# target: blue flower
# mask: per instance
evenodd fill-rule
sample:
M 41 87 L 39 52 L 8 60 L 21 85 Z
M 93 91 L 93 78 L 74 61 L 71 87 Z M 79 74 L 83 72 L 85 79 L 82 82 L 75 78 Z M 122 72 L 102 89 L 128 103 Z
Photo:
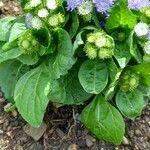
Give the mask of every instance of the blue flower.
M 68 10 L 72 10 L 71 11 L 76 8 L 84 1 L 86 0 L 67 0 L 67 6 Z
M 136 10 L 138 10 L 145 7 L 150 7 L 150 1 L 148 0 L 128 0 L 128 5 L 129 9 Z
M 97 11 L 101 12 L 102 13 L 107 13 L 114 3 L 115 0 L 93 0 L 93 2 L 95 5 L 97 9 Z
M 98 11 L 102 13 L 106 13 L 112 6 L 113 5 L 115 0 L 67 0 L 67 6 L 68 10 L 72 10 L 71 11 L 76 8 L 78 7 L 84 2 L 90 1 L 94 3 L 97 10 Z
M 32 22 L 31 24 L 33 16 L 31 13 L 28 13 L 25 17 L 25 24 L 27 28 L 32 28 Z

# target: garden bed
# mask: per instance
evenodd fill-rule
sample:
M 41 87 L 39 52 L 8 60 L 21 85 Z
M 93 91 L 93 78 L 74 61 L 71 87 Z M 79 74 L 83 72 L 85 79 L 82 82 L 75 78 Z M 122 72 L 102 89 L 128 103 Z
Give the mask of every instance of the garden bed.
M 38 141 L 34 141 L 31 137 L 26 134 L 24 130 L 26 124 L 20 116 L 16 112 L 9 114 L 4 112 L 4 107 L 7 104 L 4 98 L 2 93 L 0 93 L 0 148 L 3 150 L 79 150 L 121 150 L 146 150 L 150 149 L 150 103 L 147 107 L 140 118 L 138 118 L 134 121 L 126 120 L 127 129 L 126 127 L 126 134 L 124 138 L 123 144 L 117 147 L 114 146 L 102 141 L 98 140 L 88 132 L 78 120 L 77 117 L 81 109 L 77 107 L 65 107 L 55 108 L 51 107 L 51 109 L 47 111 L 46 118 L 47 129 L 43 136 Z M 0 11 L 1 15 L 16 15 L 20 14 L 20 8 L 18 3 L 14 0 L 4 0 L 0 2 Z

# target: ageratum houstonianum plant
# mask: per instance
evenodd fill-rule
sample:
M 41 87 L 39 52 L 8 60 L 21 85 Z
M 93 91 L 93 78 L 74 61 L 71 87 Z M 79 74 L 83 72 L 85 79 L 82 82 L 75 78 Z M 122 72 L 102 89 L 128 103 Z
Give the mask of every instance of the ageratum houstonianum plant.
M 81 121 L 97 138 L 105 140 L 117 145 L 121 143 L 125 130 L 125 126 L 123 117 L 127 118 L 134 119 L 141 114 L 148 101 L 150 93 L 150 0 L 58 0 L 21 0 L 21 4 L 23 9 L 23 15 L 15 17 L 9 16 L 0 18 L 0 86 L 6 97 L 18 111 L 25 120 L 34 127 L 40 127 L 47 107 L 49 103 L 60 103 L 64 105 L 84 105 L 85 107 L 80 116 Z

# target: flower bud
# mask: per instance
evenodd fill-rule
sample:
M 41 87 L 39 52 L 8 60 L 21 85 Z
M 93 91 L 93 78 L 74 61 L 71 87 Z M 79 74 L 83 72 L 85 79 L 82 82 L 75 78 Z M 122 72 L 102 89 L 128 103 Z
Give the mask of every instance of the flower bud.
M 42 18 L 46 18 L 49 14 L 47 9 L 45 8 L 43 8 L 38 11 L 38 16 Z
M 120 86 L 123 91 L 131 91 L 137 88 L 139 84 L 140 79 L 138 75 L 134 73 L 130 72 L 132 71 L 128 71 L 124 73 L 121 78 L 120 82 Z
M 121 42 L 123 42 L 126 38 L 126 36 L 124 32 L 122 32 L 118 33 L 118 35 L 117 40 Z
M 98 53 L 98 57 L 101 59 L 107 59 L 111 58 L 113 54 L 113 50 L 110 48 L 100 48 L 99 52 Z
M 84 48 L 84 52 L 85 51 L 87 56 L 88 56 L 89 59 L 95 59 L 97 56 L 97 48 L 93 45 L 95 44 L 87 43 L 86 44 Z
M 57 15 L 54 15 L 50 17 L 48 21 L 49 25 L 53 27 L 55 27 L 59 25 L 59 19 Z
M 30 6 L 32 7 L 36 7 L 42 3 L 42 1 L 40 0 L 30 0 Z
M 87 40 L 89 43 L 95 43 L 96 37 L 94 33 L 92 33 L 88 35 Z
M 150 54 L 150 41 L 147 41 L 144 46 L 144 51 L 146 54 Z
M 43 24 L 41 20 L 37 17 L 33 17 L 31 21 L 31 27 L 38 30 L 42 28 L 43 26 Z
M 32 34 L 31 31 L 28 31 L 24 33 L 19 39 L 18 43 L 19 47 L 23 50 L 25 54 L 30 54 L 39 50 L 39 43 L 38 42 Z
M 65 22 L 65 16 L 63 14 L 59 13 L 58 12 L 57 16 L 60 24 Z
M 141 23 L 136 24 L 135 28 L 134 29 L 135 32 L 138 37 L 142 37 L 147 35 L 149 31 L 149 26 L 145 23 L 139 22 Z
M 46 5 L 48 9 L 53 10 L 57 8 L 57 4 L 58 5 L 56 0 L 46 0 Z
M 92 12 L 93 8 L 93 5 L 91 1 L 83 1 L 80 6 L 77 7 L 79 14 L 84 15 L 88 15 Z

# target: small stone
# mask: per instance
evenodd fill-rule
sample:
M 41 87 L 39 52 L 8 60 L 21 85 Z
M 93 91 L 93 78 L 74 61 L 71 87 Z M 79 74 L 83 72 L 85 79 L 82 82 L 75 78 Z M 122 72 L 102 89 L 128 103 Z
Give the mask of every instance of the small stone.
M 36 141 L 38 141 L 43 135 L 47 128 L 47 125 L 45 123 L 41 123 L 43 124 L 38 128 L 30 127 L 32 126 L 28 125 L 24 126 L 24 132 L 31 137 Z
M 78 145 L 74 144 L 71 144 L 68 149 L 69 150 L 79 150 Z
M 127 138 L 125 137 L 123 137 L 123 144 L 125 145 L 129 145 L 129 142 Z
M 5 98 L 1 97 L 3 98 L 0 98 L 0 103 L 1 103 L 5 102 Z
M 0 135 L 3 134 L 3 130 L 0 130 Z
M 93 145 L 93 143 L 90 139 L 86 139 L 86 144 L 88 147 L 92 147 Z
M 65 136 L 64 132 L 58 128 L 57 127 L 56 131 L 59 137 L 62 138 Z
M 13 148 L 13 150 L 23 150 L 23 147 L 20 145 L 15 145 Z
M 138 130 L 135 130 L 135 134 L 139 136 L 141 134 L 140 130 L 136 129 Z
M 4 123 L 4 119 L 1 119 L 0 122 L 0 124 L 3 124 Z
M 2 1 L 0 1 L 0 7 L 3 7 L 4 5 Z
M 43 146 L 42 145 L 38 143 L 33 143 L 35 144 L 32 144 L 30 149 L 33 150 L 44 150 Z
M 14 111 L 13 110 L 11 114 L 13 117 L 17 117 L 18 114 L 16 110 L 15 110 Z

